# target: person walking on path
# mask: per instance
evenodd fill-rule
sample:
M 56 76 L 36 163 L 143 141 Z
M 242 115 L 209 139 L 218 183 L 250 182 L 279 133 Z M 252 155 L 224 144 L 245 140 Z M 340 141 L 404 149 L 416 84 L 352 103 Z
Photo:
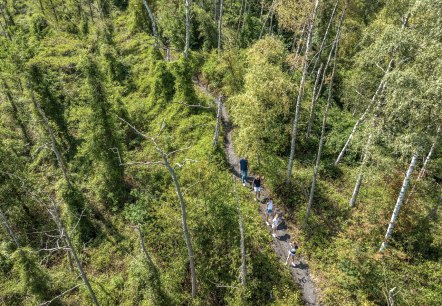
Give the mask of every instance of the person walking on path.
M 299 247 L 297 243 L 294 244 L 290 243 L 290 247 L 286 261 L 285 265 L 287 265 L 290 258 L 291 260 L 291 266 L 295 267 L 297 265 L 294 262 L 295 256 L 297 252 Z
M 269 225 L 270 225 L 269 222 L 269 215 L 271 219 L 273 215 L 273 202 L 271 197 L 270 196 L 267 204 L 266 213 L 266 224 Z
M 241 178 L 243 186 L 246 186 L 248 171 L 248 160 L 246 155 L 245 157 L 241 158 L 239 162 L 241 175 Z
M 259 201 L 260 200 L 261 192 L 261 185 L 263 178 L 259 175 L 257 175 L 254 179 L 252 184 L 254 192 L 255 192 L 255 201 Z
M 272 235 L 275 239 L 276 237 L 277 229 L 279 225 L 281 222 L 281 217 L 280 219 L 279 214 L 275 214 L 275 216 L 272 221 Z

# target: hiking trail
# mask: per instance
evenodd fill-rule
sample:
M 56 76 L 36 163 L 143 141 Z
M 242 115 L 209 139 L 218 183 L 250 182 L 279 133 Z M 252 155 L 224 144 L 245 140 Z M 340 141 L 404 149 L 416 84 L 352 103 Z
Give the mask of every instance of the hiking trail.
M 293 278 L 300 288 L 303 300 L 307 306 L 315 306 L 319 305 L 316 287 L 310 275 L 308 264 L 302 255 L 297 254 L 295 258 L 296 267 L 286 266 L 286 268 L 290 270 Z M 241 176 L 238 168 L 239 158 L 235 153 L 232 141 L 233 126 L 224 103 L 221 110 L 221 118 L 224 131 L 223 135 L 224 141 L 224 150 L 229 164 L 234 175 L 240 178 Z M 291 236 L 288 230 L 282 210 L 278 209 L 278 205 L 274 205 L 274 211 L 281 216 L 283 221 L 278 227 L 278 234 L 276 238 L 272 237 L 272 248 L 284 265 L 290 248 L 290 242 Z M 261 198 L 265 198 L 261 202 L 259 209 L 260 214 L 263 220 L 263 224 L 268 228 L 270 233 L 270 227 L 266 225 L 265 221 L 266 201 L 269 192 L 264 185 L 261 188 Z M 217 100 L 205 86 L 198 82 L 196 84 L 200 90 L 213 99 L 215 104 L 217 104 Z M 248 176 L 249 184 L 252 178 Z

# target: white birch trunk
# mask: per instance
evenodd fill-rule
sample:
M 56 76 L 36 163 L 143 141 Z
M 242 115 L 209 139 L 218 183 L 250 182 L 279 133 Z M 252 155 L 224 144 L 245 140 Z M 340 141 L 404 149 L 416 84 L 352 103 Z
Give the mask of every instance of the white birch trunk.
M 184 57 L 187 58 L 189 53 L 190 35 L 190 12 L 191 0 L 186 0 L 186 31 L 185 44 Z
M 321 64 L 317 72 L 317 73 L 314 86 L 313 89 L 312 97 L 312 101 L 310 109 L 310 113 L 307 130 L 306 135 L 306 139 L 309 139 L 314 116 L 314 111 L 316 103 L 317 100 L 315 99 L 316 91 L 319 80 L 321 78 L 321 74 L 323 65 L 321 62 Z
M 6 216 L 0 208 L 0 218 L 5 229 L 8 233 L 16 245 L 17 248 L 21 248 L 19 247 L 21 246 L 17 237 L 9 224 L 8 220 L 7 220 Z
M 405 202 L 406 206 L 408 204 L 413 194 L 414 194 L 417 183 L 424 177 L 426 172 L 426 168 L 430 160 L 436 146 L 438 138 L 438 134 L 439 134 L 441 128 L 439 126 L 436 133 L 437 133 L 436 139 L 433 143 L 425 159 L 422 167 L 420 171 L 416 180 L 416 182 L 413 186 Z
M 222 103 L 222 99 L 220 96 L 218 99 L 218 100 L 217 121 L 214 135 L 213 142 L 213 146 L 216 147 L 218 138 L 219 138 L 219 135 L 221 123 Z
M 307 38 L 306 50 L 305 54 L 303 71 L 300 83 L 298 96 L 297 101 L 292 134 L 290 155 L 289 159 L 287 175 L 287 180 L 290 180 L 292 175 L 292 171 L 294 155 L 295 150 L 296 146 L 296 139 L 300 108 L 301 108 L 301 104 L 303 96 L 304 87 L 307 76 L 308 67 L 309 63 L 309 55 L 311 47 L 311 43 L 314 25 L 316 17 L 317 7 L 318 9 L 319 0 L 316 0 L 312 15 L 310 22 Z
M 235 175 L 233 175 L 234 181 L 234 192 L 237 208 L 239 219 L 238 218 L 240 233 L 240 238 L 241 260 L 241 282 L 242 286 L 246 286 L 246 276 L 247 272 L 246 261 L 245 242 L 244 237 L 244 229 L 243 224 L 242 215 L 238 199 L 236 188 L 236 181 L 237 179 Z
M 323 116 L 321 132 L 320 140 L 317 155 L 316 162 L 312 179 L 312 183 L 309 197 L 309 201 L 307 207 L 305 222 L 307 224 L 309 216 L 313 202 L 316 184 L 319 169 L 320 165 L 323 146 L 324 142 L 325 134 L 326 123 L 329 109 L 331 104 L 331 100 L 333 85 L 334 78 L 336 69 L 338 48 L 341 28 L 347 7 L 349 1 L 346 1 L 339 23 L 336 36 L 335 41 L 331 50 L 330 51 L 329 58 L 334 51 L 334 60 L 332 72 L 330 82 L 330 86 L 328 94 L 327 102 L 325 110 Z
M 366 162 L 368 158 L 369 150 L 369 148 L 371 144 L 372 134 L 370 134 L 366 145 L 364 154 L 362 162 L 360 168 L 360 172 L 351 198 L 349 203 L 350 207 L 354 207 L 360 188 L 363 178 L 363 174 L 365 167 Z
M 333 10 L 328 23 L 325 33 L 321 42 L 321 44 L 318 52 L 316 56 L 317 56 L 316 60 L 315 61 L 314 66 L 312 71 L 315 71 L 317 64 L 320 59 L 323 49 L 325 45 L 326 39 L 332 23 L 334 17 L 336 12 L 337 7 L 339 0 L 337 0 L 335 3 Z
M 147 2 L 147 0 L 143 0 L 144 5 L 147 11 L 152 24 L 152 28 L 154 36 L 155 42 L 155 48 L 157 48 L 159 47 L 158 38 L 157 28 L 154 16 L 153 15 Z
M 220 7 L 219 20 L 219 24 L 218 29 L 219 27 L 218 34 L 218 56 L 222 55 L 221 54 L 222 44 L 222 26 L 223 8 L 223 0 L 220 0 Z
M 409 183 L 412 173 L 414 169 L 417 158 L 416 152 L 413 156 L 408 169 L 401 188 L 395 207 L 385 236 L 384 241 L 381 246 L 379 251 L 383 251 L 387 246 L 393 232 L 394 227 L 402 204 L 407 190 L 409 185 Z
M 355 124 L 347 140 L 339 154 L 335 162 L 335 165 L 339 164 L 353 137 L 357 129 L 364 120 L 370 110 L 375 103 L 378 96 L 378 95 L 382 93 L 384 89 L 386 84 L 385 80 L 385 76 L 387 75 L 390 70 L 394 60 L 392 59 L 391 59 L 386 70 L 385 71 L 384 75 L 376 91 L 371 100 L 371 101 L 364 112 L 359 118 Z

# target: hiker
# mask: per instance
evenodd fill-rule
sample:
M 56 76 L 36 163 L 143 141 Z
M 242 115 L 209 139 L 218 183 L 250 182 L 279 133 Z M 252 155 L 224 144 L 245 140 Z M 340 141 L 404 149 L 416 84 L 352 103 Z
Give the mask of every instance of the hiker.
M 239 162 L 241 175 L 241 178 L 243 186 L 246 186 L 248 171 L 248 160 L 246 155 L 245 157 L 241 158 Z
M 281 217 L 280 219 L 279 214 L 275 214 L 275 216 L 272 221 L 272 236 L 276 238 L 277 229 L 279 225 L 281 222 Z
M 273 212 L 273 202 L 271 197 L 270 196 L 267 204 L 266 213 L 266 224 L 269 225 L 268 218 L 269 220 L 269 215 L 271 219 L 272 218 Z
M 293 245 L 290 241 L 290 247 L 286 261 L 285 265 L 287 265 L 290 258 L 291 260 L 291 266 L 295 267 L 297 265 L 294 263 L 294 259 L 298 249 L 299 248 L 297 243 L 296 243 Z
M 261 193 L 261 185 L 262 181 L 264 178 L 259 175 L 257 175 L 254 179 L 252 184 L 254 192 L 255 192 L 256 198 L 255 196 L 255 201 L 258 201 L 260 199 Z

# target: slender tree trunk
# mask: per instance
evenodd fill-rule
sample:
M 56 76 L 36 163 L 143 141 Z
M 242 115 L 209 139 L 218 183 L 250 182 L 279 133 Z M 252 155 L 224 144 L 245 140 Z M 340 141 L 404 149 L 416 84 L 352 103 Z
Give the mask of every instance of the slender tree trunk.
M 266 24 L 270 17 L 273 13 L 274 6 L 275 2 L 275 0 L 273 0 L 268 13 L 266 17 L 262 26 L 261 33 L 260 31 L 259 39 L 261 39 L 265 29 Z
M 157 48 L 159 47 L 158 38 L 157 28 L 154 16 L 153 17 L 152 11 L 151 11 L 147 2 L 147 0 L 143 0 L 144 5 L 147 11 L 152 24 L 152 30 L 154 35 L 155 43 L 155 47 Z
M 164 163 L 172 177 L 175 187 L 178 198 L 180 203 L 182 215 L 182 226 L 186 244 L 188 251 L 190 269 L 191 273 L 192 295 L 193 299 L 196 295 L 196 274 L 194 260 L 193 250 L 191 242 L 190 234 L 188 230 L 187 223 L 187 219 L 185 202 L 180 189 L 179 183 L 174 170 L 169 163 L 167 156 L 161 151 Z
M 222 26 L 223 8 L 223 0 L 220 0 L 220 8 L 218 32 L 218 56 L 222 55 L 221 54 L 222 46 Z
M 326 107 L 323 116 L 320 140 L 314 170 L 308 204 L 306 213 L 305 224 L 307 224 L 310 212 L 313 202 L 317 178 L 319 170 L 320 165 L 323 146 L 324 142 L 325 134 L 326 123 L 329 109 L 331 104 L 331 100 L 333 87 L 333 83 L 336 69 L 338 48 L 341 28 L 342 24 L 348 4 L 348 0 L 347 0 L 340 19 L 335 40 L 332 49 L 330 50 L 329 59 L 334 51 L 334 60 L 329 89 Z
M 33 104 L 35 108 L 39 113 L 43 120 L 43 123 L 50 136 L 52 149 L 55 155 L 59 166 L 62 172 L 64 179 L 70 188 L 71 184 L 63 158 L 57 147 L 57 145 L 54 133 L 51 127 L 48 119 L 44 111 L 37 100 L 32 89 L 30 89 L 31 97 Z
M 9 224 L 8 220 L 7 220 L 6 216 L 0 208 L 0 218 L 5 229 L 7 231 L 11 238 L 14 242 L 17 248 L 20 248 L 21 246 L 17 237 Z
M 316 91 L 319 80 L 321 77 L 321 73 L 323 65 L 322 62 L 321 64 L 317 72 L 317 73 L 314 86 L 313 89 L 312 97 L 312 101 L 310 110 L 310 114 L 308 124 L 306 135 L 306 139 L 309 139 L 311 131 L 314 115 L 315 107 L 316 103 L 315 94 L 316 96 Z
M 235 175 L 233 175 L 234 181 L 234 193 L 238 214 L 239 220 L 238 218 L 240 233 L 240 239 L 241 261 L 241 282 L 242 286 L 246 286 L 246 276 L 247 272 L 246 261 L 245 242 L 244 237 L 244 230 L 242 216 L 237 194 L 236 183 L 237 179 Z
M 335 162 L 336 166 L 341 160 L 351 141 L 357 129 L 364 120 L 370 110 L 375 103 L 378 96 L 378 95 L 382 93 L 384 89 L 386 84 L 385 77 L 387 75 L 391 68 L 394 61 L 395 60 L 391 59 L 386 70 L 382 79 L 378 86 L 378 87 L 371 100 L 371 101 L 364 112 L 357 121 L 354 126 L 347 140 L 339 154 Z
M 29 145 L 32 144 L 31 139 L 25 125 L 21 119 L 20 118 L 18 108 L 12 96 L 11 91 L 5 80 L 2 80 L 2 83 L 5 90 L 5 94 L 7 98 L 11 105 L 13 111 L 12 115 L 14 119 L 17 123 L 22 133 L 26 143 Z
M 98 306 L 99 304 L 96 297 L 94 292 L 90 284 L 87 276 L 83 269 L 82 264 L 78 257 L 75 249 L 71 241 L 69 234 L 66 230 L 64 226 L 63 222 L 59 214 L 59 209 L 57 205 L 53 201 L 52 205 L 53 207 L 50 212 L 60 232 L 60 234 L 66 242 L 70 250 L 79 271 L 82 279 L 86 286 L 93 301 L 94 305 Z
M 187 58 L 189 53 L 190 35 L 190 12 L 191 0 L 186 0 L 186 31 L 185 44 L 184 57 Z
M 215 26 L 217 22 L 217 0 L 213 0 L 213 9 L 214 21 Z
M 264 2 L 266 1 L 262 0 L 261 0 L 261 4 L 260 15 L 260 20 L 262 23 L 262 19 L 264 7 Z
M 311 43 L 313 31 L 319 0 L 316 0 L 312 15 L 310 22 L 307 38 L 306 50 L 305 54 L 303 71 L 300 83 L 298 96 L 297 101 L 292 134 L 291 147 L 289 161 L 288 165 L 287 180 L 291 180 L 292 173 L 294 154 L 296 146 L 296 137 L 300 110 L 302 101 L 305 82 L 306 81 L 309 62 L 309 55 L 311 47 Z
M 363 175 L 366 163 L 368 158 L 369 152 L 369 148 L 371 144 L 372 135 L 370 134 L 368 138 L 362 162 L 360 167 L 360 171 L 358 177 L 352 196 L 349 203 L 350 207 L 354 207 L 356 202 L 357 197 L 359 193 L 360 187 L 363 179 Z
M 213 146 L 216 147 L 217 145 L 217 141 L 219 137 L 220 128 L 221 124 L 222 102 L 223 104 L 221 95 L 218 99 L 218 104 L 217 117 L 217 121 L 214 135 L 213 142 Z
M 407 205 L 415 191 L 415 189 L 419 181 L 424 177 L 426 172 L 426 168 L 430 160 L 436 146 L 438 138 L 438 135 L 437 135 L 435 140 L 430 148 L 430 149 L 425 159 L 422 167 L 419 173 L 415 183 L 412 188 L 405 202 L 405 205 Z M 441 128 L 439 126 L 436 133 L 439 134 Z
M 319 50 L 317 54 L 317 57 L 314 64 L 312 72 L 313 71 L 315 71 L 318 61 L 320 61 L 320 59 L 323 49 L 325 45 L 326 39 L 328 35 L 328 33 L 331 27 L 336 11 L 339 0 L 337 0 L 335 3 L 333 10 L 331 15 L 325 32 L 322 40 L 321 43 Z
M 295 55 L 295 57 L 293 61 L 293 65 L 291 66 L 291 70 L 295 69 L 296 65 L 297 65 L 298 59 L 302 51 L 304 45 L 303 43 L 303 39 L 305 34 L 306 26 L 307 28 L 307 23 L 304 23 L 297 45 L 297 49 Z
M 416 152 L 413 156 L 408 169 L 401 188 L 395 207 L 384 239 L 384 241 L 381 246 L 379 251 L 382 251 L 387 247 L 393 231 L 395 224 L 397 218 L 407 190 L 409 185 L 409 183 L 412 173 L 414 169 L 417 158 Z

